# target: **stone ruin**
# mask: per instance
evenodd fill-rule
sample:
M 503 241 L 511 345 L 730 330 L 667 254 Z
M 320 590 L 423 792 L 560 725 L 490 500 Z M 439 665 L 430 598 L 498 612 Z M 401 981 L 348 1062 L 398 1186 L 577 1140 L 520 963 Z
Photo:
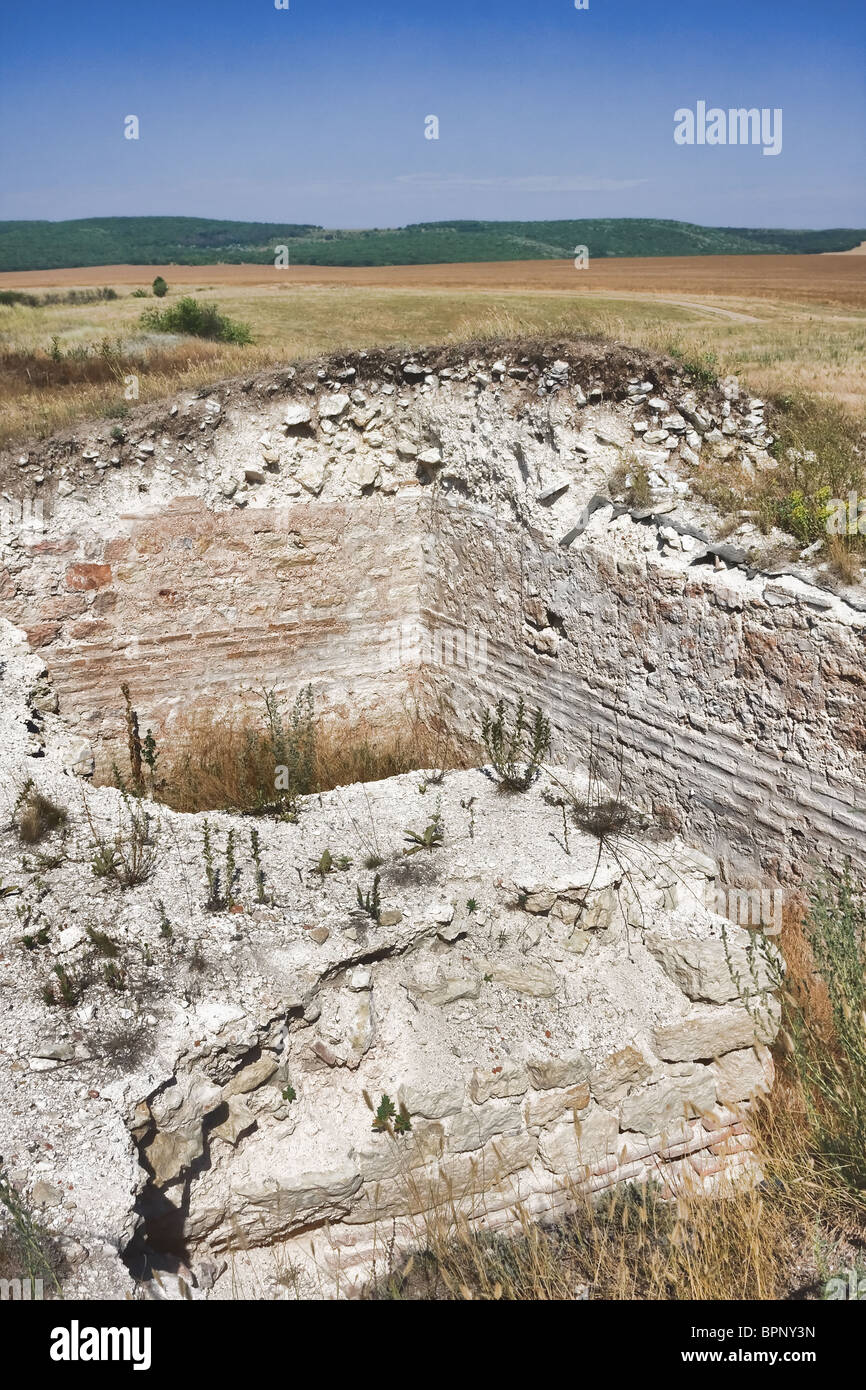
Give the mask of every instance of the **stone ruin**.
M 0 577 L 0 876 L 17 892 L 0 899 L 4 1019 L 0 1153 L 67 1253 L 69 1290 L 88 1296 L 280 1297 L 288 1287 L 317 1296 L 351 1295 L 371 1280 L 389 1243 L 410 1250 L 445 1210 L 486 1229 L 514 1229 L 521 1212 L 549 1221 L 583 1193 L 654 1179 L 662 1193 L 756 1177 L 747 1122 L 750 1101 L 771 1084 L 780 964 L 769 938 L 722 911 L 730 887 L 784 893 L 843 857 L 864 863 L 864 594 L 829 588 L 814 554 L 772 563 L 780 544 L 744 519 L 732 536 L 693 484 L 708 460 L 772 469 L 772 421 L 734 386 L 698 393 L 675 364 L 609 345 L 521 343 L 417 353 L 369 352 L 226 383 L 0 459 L 5 498 L 40 495 L 40 525 L 4 531 Z M 218 854 L 234 831 L 240 875 L 237 911 L 207 912 L 201 817 L 152 806 L 153 872 L 135 888 L 109 887 L 90 870 L 95 834 L 123 833 L 131 811 L 118 792 L 90 780 L 123 738 L 122 682 L 161 741 L 190 709 L 242 710 L 263 683 L 292 698 L 309 684 L 324 719 L 387 726 L 411 703 L 465 734 L 499 694 L 545 708 L 555 732 L 550 765 L 526 794 L 504 795 L 487 769 L 394 778 L 308 798 L 296 823 L 257 820 L 267 893 L 258 894 L 246 817 L 207 816 Z M 23 854 L 14 826 L 16 797 L 29 781 L 70 812 L 53 852 Z M 561 802 L 589 797 L 599 775 L 629 801 L 629 833 L 607 839 L 564 824 Z M 407 857 L 406 838 L 436 815 L 445 829 L 441 846 Z M 109 987 L 94 943 L 106 932 L 118 948 L 124 987 Z M 67 1009 L 45 1002 L 59 964 L 80 987 Z M 409 1118 L 408 1133 L 372 1121 L 385 1095 Z M 358 906 L 380 860 L 379 920 Z M 325 849 L 353 862 L 324 876 L 312 871 Z M 650 480 L 648 505 L 626 501 L 638 469 Z

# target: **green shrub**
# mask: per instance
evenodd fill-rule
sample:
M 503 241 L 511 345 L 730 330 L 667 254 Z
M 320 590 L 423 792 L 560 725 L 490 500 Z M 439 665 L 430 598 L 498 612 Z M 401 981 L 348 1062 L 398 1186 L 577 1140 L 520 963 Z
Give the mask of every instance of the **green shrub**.
M 162 276 L 156 276 L 152 283 L 152 290 L 155 297 L 162 298 L 167 294 L 168 288 L 167 283 Z
M 686 373 L 702 386 L 708 386 L 715 385 L 719 379 L 718 373 L 719 367 L 717 354 L 711 351 L 705 351 L 699 354 L 689 355 L 677 344 L 668 344 L 669 355 L 675 359 Z
M 830 513 L 829 503 L 831 495 L 829 487 L 820 487 L 811 495 L 798 489 L 780 498 L 765 499 L 762 511 L 766 521 L 795 536 L 801 545 L 805 546 L 826 535 L 827 520 Z
M 146 310 L 141 316 L 141 326 L 157 332 L 182 334 L 211 340 L 239 344 L 248 344 L 253 340 L 248 325 L 235 322 L 220 313 L 215 304 L 202 304 L 188 295 L 164 310 L 154 309 Z
M 826 536 L 830 499 L 847 499 L 849 492 L 863 493 L 866 482 L 866 432 L 864 418 L 835 403 L 801 393 L 774 398 L 771 425 L 775 437 L 772 449 L 778 468 L 766 475 L 764 488 L 758 499 L 759 514 L 764 527 L 775 525 L 792 533 L 803 545 Z
M 517 703 L 513 728 L 509 728 L 509 718 L 503 698 L 499 700 L 494 710 L 485 709 L 481 712 L 480 725 L 482 742 L 499 783 L 507 791 L 525 791 L 536 778 L 541 761 L 549 750 L 551 738 L 550 723 L 540 708 L 536 709 L 530 723 L 522 696 Z

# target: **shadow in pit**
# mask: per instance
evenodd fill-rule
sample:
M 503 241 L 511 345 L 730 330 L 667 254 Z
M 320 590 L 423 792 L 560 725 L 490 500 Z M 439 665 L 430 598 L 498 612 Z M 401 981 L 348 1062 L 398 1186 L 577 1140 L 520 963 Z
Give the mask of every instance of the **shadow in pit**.
M 133 1207 L 140 1221 L 137 1232 L 123 1253 L 123 1261 L 137 1282 L 146 1282 L 162 1273 L 186 1277 L 189 1273 L 192 1253 L 184 1234 L 190 1206 L 192 1188 L 196 1179 L 211 1168 L 209 1133 L 229 1118 L 229 1106 L 224 1102 L 204 1118 L 202 1129 L 203 1152 L 185 1171 L 183 1175 L 162 1187 L 156 1185 L 152 1168 L 147 1158 L 146 1146 L 153 1137 L 152 1128 L 138 1141 L 139 1161 L 148 1174 L 148 1181 Z M 180 1197 L 176 1203 L 166 1195 L 166 1189 Z

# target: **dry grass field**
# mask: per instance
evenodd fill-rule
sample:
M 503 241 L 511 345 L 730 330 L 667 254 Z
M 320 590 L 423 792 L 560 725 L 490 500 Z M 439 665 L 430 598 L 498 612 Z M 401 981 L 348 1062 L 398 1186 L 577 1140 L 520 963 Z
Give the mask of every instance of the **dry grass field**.
M 526 261 L 371 267 L 328 267 L 299 265 L 280 268 L 259 265 L 159 266 L 143 267 L 123 265 L 61 270 L 0 273 L 0 289 L 34 287 L 133 286 L 149 284 L 157 274 L 179 286 L 194 287 L 205 283 L 214 286 L 287 288 L 304 285 L 376 288 L 543 291 L 561 294 L 619 292 L 642 294 L 782 299 L 866 307 L 866 267 L 854 254 L 842 253 L 833 255 L 661 257 L 591 261 L 587 269 L 578 272 L 571 261 Z
M 635 259 L 595 262 L 581 272 L 570 262 L 545 261 L 369 268 L 218 266 L 110 266 L 88 269 L 0 274 L 0 289 L 43 295 L 97 286 L 114 287 L 119 298 L 90 304 L 0 305 L 0 445 L 47 435 L 90 415 L 123 413 L 123 377 L 133 371 L 139 378 L 140 401 L 152 400 L 187 387 L 332 350 L 537 333 L 563 335 L 600 334 L 709 361 L 720 375 L 734 373 L 761 396 L 800 389 L 860 410 L 866 405 L 866 258 L 855 255 Z M 144 308 L 175 304 L 182 294 L 217 303 L 221 312 L 250 326 L 253 344 L 241 346 L 152 333 L 138 323 Z M 169 282 L 169 296 L 161 301 L 133 297 L 134 288 L 148 288 L 158 273 Z

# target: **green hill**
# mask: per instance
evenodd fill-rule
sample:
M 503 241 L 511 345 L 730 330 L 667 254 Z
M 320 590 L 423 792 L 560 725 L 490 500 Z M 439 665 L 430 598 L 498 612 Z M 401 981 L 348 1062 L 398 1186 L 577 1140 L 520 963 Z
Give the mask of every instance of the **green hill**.
M 461 221 L 420 223 L 394 229 L 330 230 L 315 225 L 227 221 L 186 217 L 114 217 L 61 221 L 0 221 L 0 271 L 73 268 L 113 264 L 151 265 L 160 264 L 268 263 L 274 259 L 276 245 L 289 245 L 292 264 L 362 266 L 569 258 L 577 246 L 586 245 L 592 257 L 613 257 L 812 253 L 849 250 L 866 239 L 866 229 L 795 230 L 705 227 L 679 221 L 656 219 L 602 219 L 538 222 Z

